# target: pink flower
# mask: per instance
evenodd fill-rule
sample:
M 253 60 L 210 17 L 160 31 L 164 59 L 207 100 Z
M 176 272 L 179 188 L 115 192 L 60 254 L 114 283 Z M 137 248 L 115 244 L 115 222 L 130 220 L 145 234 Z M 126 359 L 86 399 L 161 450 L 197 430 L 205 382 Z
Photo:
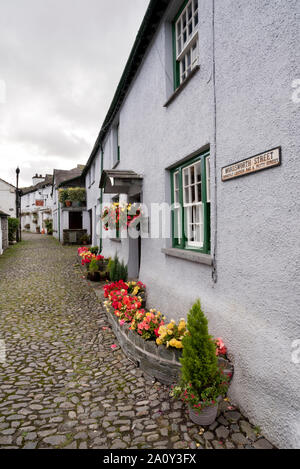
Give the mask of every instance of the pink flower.
M 115 345 L 111 345 L 111 349 L 114 350 L 117 348 L 117 345 L 113 344 Z
M 120 320 L 120 322 L 119 322 L 122 327 L 125 323 L 125 320 Z

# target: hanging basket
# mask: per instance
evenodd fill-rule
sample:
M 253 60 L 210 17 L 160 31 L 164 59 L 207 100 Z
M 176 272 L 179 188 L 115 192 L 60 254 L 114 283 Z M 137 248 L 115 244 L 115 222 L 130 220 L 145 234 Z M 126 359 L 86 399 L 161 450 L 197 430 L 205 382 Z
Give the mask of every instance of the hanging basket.
M 140 204 L 123 204 L 116 203 L 104 208 L 101 217 L 105 231 L 114 230 L 119 231 L 130 227 L 133 222 L 141 218 L 142 214 L 141 208 Z

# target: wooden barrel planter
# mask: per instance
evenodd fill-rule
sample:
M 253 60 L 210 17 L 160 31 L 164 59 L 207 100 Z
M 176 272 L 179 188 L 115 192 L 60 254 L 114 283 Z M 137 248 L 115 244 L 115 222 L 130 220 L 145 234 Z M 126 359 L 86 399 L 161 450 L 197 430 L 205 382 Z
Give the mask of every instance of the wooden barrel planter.
M 167 348 L 164 346 L 159 346 L 153 341 L 147 341 L 142 338 L 135 332 L 129 329 L 129 324 L 120 325 L 119 320 L 115 315 L 113 308 L 109 308 L 107 315 L 108 320 L 117 339 L 125 355 L 146 373 L 160 382 L 167 385 L 178 383 L 180 376 L 181 365 L 179 361 L 182 355 L 182 351 L 174 348 Z M 233 375 L 233 365 L 227 360 L 220 358 L 219 365 L 223 370 L 225 374 Z M 105 300 L 103 292 L 101 292 L 100 297 L 103 304 Z

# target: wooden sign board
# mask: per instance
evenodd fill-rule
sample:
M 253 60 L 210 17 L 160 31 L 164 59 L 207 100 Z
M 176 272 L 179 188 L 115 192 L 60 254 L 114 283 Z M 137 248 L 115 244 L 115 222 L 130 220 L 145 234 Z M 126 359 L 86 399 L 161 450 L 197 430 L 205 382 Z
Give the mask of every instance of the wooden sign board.
M 260 171 L 281 165 L 281 147 L 277 147 L 264 153 L 256 155 L 252 157 L 226 167 L 222 168 L 222 181 L 224 182 L 233 179 L 251 174 Z
M 44 205 L 44 201 L 42 200 L 36 200 L 36 206 L 43 207 Z

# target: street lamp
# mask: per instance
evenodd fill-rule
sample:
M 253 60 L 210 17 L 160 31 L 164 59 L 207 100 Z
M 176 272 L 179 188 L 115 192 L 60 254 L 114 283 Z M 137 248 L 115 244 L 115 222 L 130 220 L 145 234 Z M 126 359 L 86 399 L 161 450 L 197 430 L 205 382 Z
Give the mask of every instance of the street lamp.
M 21 221 L 19 215 L 19 195 L 20 197 L 19 190 L 19 177 L 20 171 L 19 167 L 17 167 L 16 172 L 16 217 L 19 221 L 19 226 L 17 230 L 16 236 L 16 240 L 17 242 L 21 241 Z

